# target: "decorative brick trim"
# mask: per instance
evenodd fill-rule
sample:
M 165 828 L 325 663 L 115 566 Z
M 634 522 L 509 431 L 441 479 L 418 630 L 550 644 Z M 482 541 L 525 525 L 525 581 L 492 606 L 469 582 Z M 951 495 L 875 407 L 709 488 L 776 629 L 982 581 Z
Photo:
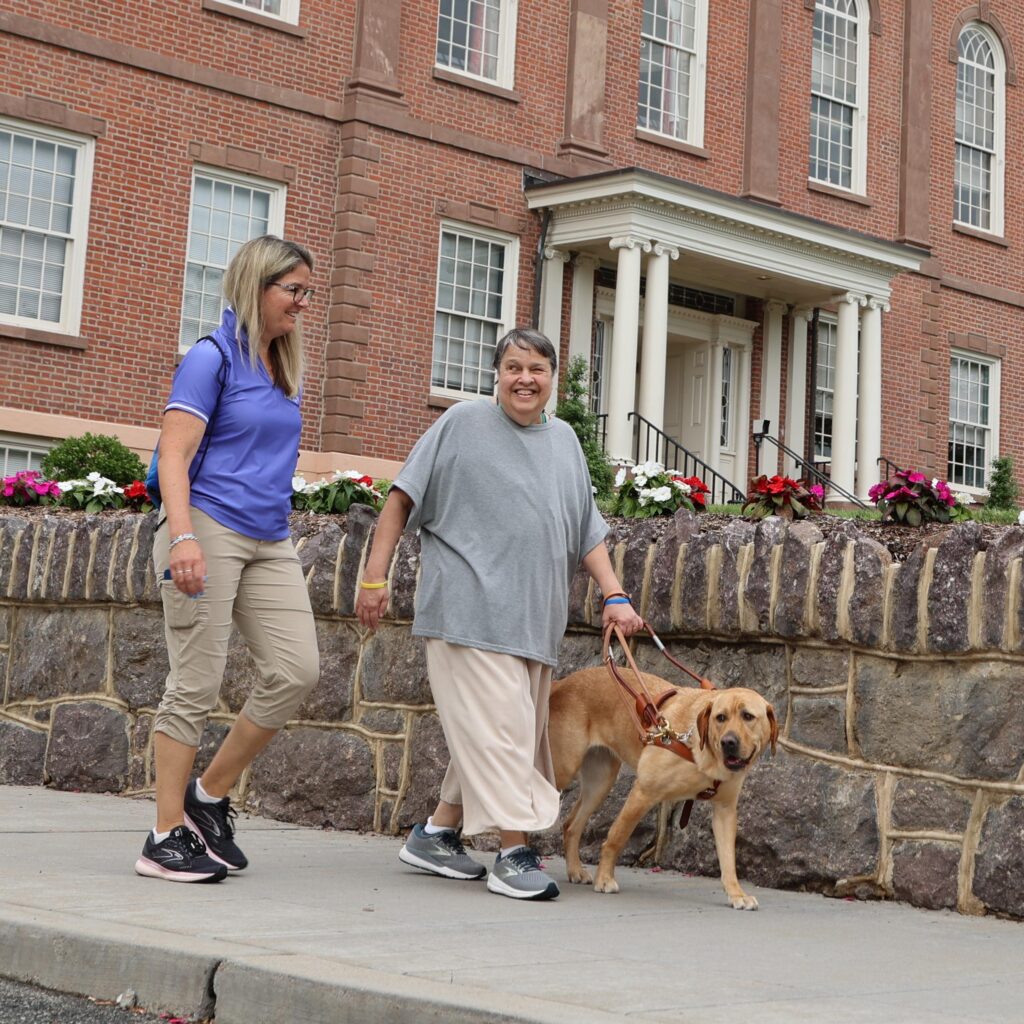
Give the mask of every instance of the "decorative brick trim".
M 490 228 L 510 234 L 521 234 L 526 230 L 527 224 L 525 219 L 503 214 L 495 208 L 479 203 L 440 199 L 436 199 L 434 205 L 435 214 L 484 228 Z
M 986 336 L 975 332 L 961 333 L 950 331 L 948 337 L 950 347 L 1004 360 L 1007 354 L 1007 345 L 991 340 Z
M 189 145 L 189 155 L 194 161 L 229 170 L 233 170 L 271 180 L 291 183 L 295 181 L 297 172 L 295 166 L 267 158 L 258 152 L 231 145 L 220 147 L 192 141 Z
M 972 280 L 942 272 L 939 277 L 942 287 L 1002 303 L 1019 308 L 1024 308 L 1024 292 Z
M 866 207 L 870 207 L 874 205 L 872 200 L 866 196 L 849 192 L 817 181 L 808 180 L 807 185 L 808 191 L 817 192 L 837 198 Z
M 103 137 L 106 133 L 107 125 L 105 120 L 78 112 L 64 104 L 32 95 L 17 97 L 0 93 L 0 115 L 94 137 Z
M 437 80 L 458 85 L 467 88 L 485 93 L 510 102 L 517 103 L 521 102 L 521 96 L 518 92 L 483 81 L 467 77 L 440 67 L 433 67 L 433 77 Z
M 998 17 L 991 11 L 990 0 L 982 0 L 977 4 L 966 8 L 954 20 L 951 32 L 948 50 L 949 63 L 957 64 L 959 59 L 959 36 L 963 29 L 970 23 L 975 21 L 986 25 L 996 34 L 1001 45 L 1006 66 L 1006 85 L 1016 85 L 1016 65 L 1010 38 Z
M 937 424 L 946 420 L 940 416 L 939 394 L 946 394 L 945 382 L 940 378 L 944 368 L 949 364 L 931 346 L 923 346 L 919 352 L 919 376 L 922 401 L 919 416 L 920 431 L 917 449 L 921 465 L 929 468 L 944 479 L 946 470 L 939 471 L 939 454 L 940 448 L 937 437 Z M 939 282 L 933 281 L 929 289 L 925 290 L 922 295 L 921 333 L 923 337 L 937 337 L 941 335 L 942 316 L 941 287 Z
M 749 41 L 747 60 L 743 165 L 742 172 L 742 195 L 779 206 L 780 105 L 781 73 L 779 56 L 782 46 L 782 33 L 780 0 L 761 0 L 750 5 L 748 32 Z
M 870 32 L 874 35 L 882 35 L 882 24 L 881 13 L 879 5 L 879 0 L 868 0 L 870 21 Z M 809 10 L 814 10 L 816 6 L 816 0 L 804 0 L 804 7 Z
M 219 0 L 202 0 L 202 10 L 234 18 L 300 38 L 305 38 L 308 34 L 307 30 L 295 25 L 267 15 Z
M 88 341 L 84 338 L 36 329 L 6 324 L 0 324 L 0 342 L 11 340 L 36 343 L 46 345 L 83 350 L 88 349 Z
M 710 155 L 708 151 L 702 147 L 695 146 L 676 139 L 640 128 L 635 128 L 635 137 L 641 141 L 657 145 L 703 159 L 707 159 Z

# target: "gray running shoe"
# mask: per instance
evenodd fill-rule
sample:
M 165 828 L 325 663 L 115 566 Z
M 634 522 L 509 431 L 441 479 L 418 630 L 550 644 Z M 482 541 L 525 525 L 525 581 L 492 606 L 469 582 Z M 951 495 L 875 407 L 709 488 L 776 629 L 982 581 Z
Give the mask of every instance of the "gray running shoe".
M 529 847 L 522 847 L 511 852 L 504 858 L 499 854 L 488 877 L 487 886 L 490 891 L 516 899 L 537 900 L 549 900 L 559 897 L 558 885 L 543 871 L 537 852 Z
M 399 859 L 406 864 L 443 877 L 462 880 L 474 880 L 483 878 L 487 871 L 486 867 L 472 859 L 466 852 L 461 840 L 460 830 L 450 829 L 429 836 L 421 824 L 416 824 L 399 853 Z

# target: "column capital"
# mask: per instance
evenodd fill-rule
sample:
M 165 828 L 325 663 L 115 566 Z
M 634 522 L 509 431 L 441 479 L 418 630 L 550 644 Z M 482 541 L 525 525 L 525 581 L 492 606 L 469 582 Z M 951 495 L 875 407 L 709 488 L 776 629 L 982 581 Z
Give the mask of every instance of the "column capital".
M 841 304 L 855 304 L 859 306 L 865 306 L 868 300 L 866 295 L 860 293 L 850 292 L 836 296 L 836 301 Z
M 653 254 L 658 256 L 667 255 L 671 261 L 679 258 L 679 249 L 667 243 L 655 242 L 652 247 Z
M 555 260 L 563 263 L 567 263 L 571 257 L 570 253 L 564 251 L 547 245 L 544 250 L 543 255 L 545 260 Z
M 801 319 L 808 323 L 812 317 L 814 307 L 803 305 L 798 306 L 793 306 L 791 310 L 791 316 L 795 319 Z
M 890 311 L 891 307 L 889 302 L 886 300 L 874 297 L 869 297 L 865 303 L 868 309 L 875 310 L 886 313 Z
M 587 268 L 592 269 L 596 269 L 600 264 L 600 259 L 591 253 L 577 252 L 573 258 L 574 266 L 583 269 Z
M 650 241 L 639 236 L 631 235 L 622 235 L 610 239 L 609 243 L 609 247 L 614 250 L 639 248 L 642 253 L 650 253 L 652 246 Z
M 776 299 L 770 299 L 765 302 L 764 307 L 765 312 L 769 314 L 775 314 L 784 315 L 789 309 L 789 305 L 784 301 Z

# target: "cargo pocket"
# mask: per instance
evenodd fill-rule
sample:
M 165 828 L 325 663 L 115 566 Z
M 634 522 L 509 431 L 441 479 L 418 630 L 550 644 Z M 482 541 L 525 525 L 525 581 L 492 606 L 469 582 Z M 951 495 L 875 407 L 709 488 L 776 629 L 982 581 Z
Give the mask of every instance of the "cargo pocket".
M 195 626 L 200 620 L 201 599 L 190 597 L 178 590 L 172 581 L 162 581 L 160 589 L 166 624 L 173 629 L 189 629 Z

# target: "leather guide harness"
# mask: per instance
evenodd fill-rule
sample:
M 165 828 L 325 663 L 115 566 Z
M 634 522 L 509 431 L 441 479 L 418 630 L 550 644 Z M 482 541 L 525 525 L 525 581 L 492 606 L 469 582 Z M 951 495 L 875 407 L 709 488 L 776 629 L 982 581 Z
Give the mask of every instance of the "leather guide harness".
M 630 711 L 638 730 L 640 740 L 644 745 L 661 747 L 695 764 L 695 760 L 691 746 L 693 727 L 683 734 L 674 731 L 660 711 L 663 704 L 678 692 L 674 686 L 656 696 L 651 695 L 637 666 L 623 634 L 614 622 L 604 632 L 603 661 L 619 688 L 619 692 Z M 699 683 L 701 689 L 711 690 L 717 689 L 710 681 L 694 673 L 668 653 L 660 639 L 645 621 L 644 627 L 656 646 L 671 663 Z M 635 678 L 635 686 L 631 686 L 623 676 L 615 662 L 612 650 L 613 635 L 621 648 L 629 669 Z M 713 785 L 696 794 L 694 799 L 709 800 L 715 796 L 720 784 L 720 780 L 714 780 Z M 694 800 L 689 798 L 684 804 L 679 827 L 684 829 L 689 820 Z

